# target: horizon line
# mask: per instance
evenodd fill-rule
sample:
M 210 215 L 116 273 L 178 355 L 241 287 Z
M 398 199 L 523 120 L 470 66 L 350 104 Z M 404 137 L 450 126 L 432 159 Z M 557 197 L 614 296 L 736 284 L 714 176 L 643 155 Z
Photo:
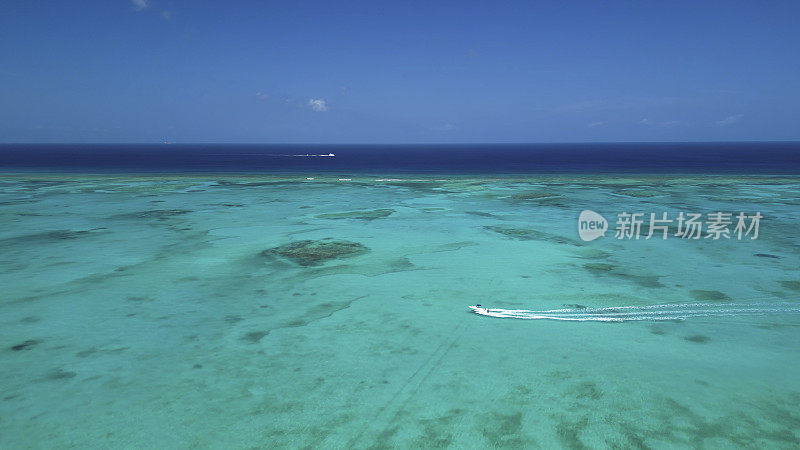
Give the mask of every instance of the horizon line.
M 162 146 L 175 145 L 253 145 L 298 146 L 455 146 L 478 145 L 585 145 L 608 144 L 736 144 L 759 143 L 791 143 L 800 144 L 800 139 L 796 140 L 756 140 L 722 141 L 713 140 L 703 141 L 574 141 L 532 142 L 459 142 L 443 143 L 439 142 L 419 143 L 323 143 L 314 142 L 294 143 L 280 143 L 226 142 L 101 142 L 0 142 L 0 146 L 17 145 L 158 145 Z

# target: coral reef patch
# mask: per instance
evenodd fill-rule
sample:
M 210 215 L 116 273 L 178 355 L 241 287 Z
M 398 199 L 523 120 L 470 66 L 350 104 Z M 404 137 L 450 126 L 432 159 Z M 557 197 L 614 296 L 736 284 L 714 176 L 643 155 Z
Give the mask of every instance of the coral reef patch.
M 549 242 L 560 244 L 568 244 L 582 247 L 583 243 L 579 241 L 565 237 L 536 230 L 531 228 L 525 228 L 502 226 L 485 226 L 482 228 L 508 237 L 513 239 L 522 240 L 533 240 Z
M 330 240 L 325 239 L 321 240 L 303 240 L 293 242 L 266 250 L 262 252 L 262 256 L 269 256 L 274 255 L 282 257 L 302 266 L 318 266 L 330 260 L 358 256 L 366 253 L 370 250 L 362 244 L 355 242 Z
M 700 301 L 715 302 L 726 302 L 733 300 L 728 295 L 722 292 L 714 290 L 691 290 L 690 293 L 693 299 Z
M 335 213 L 328 213 L 316 215 L 315 218 L 328 219 L 357 219 L 370 221 L 373 220 L 388 217 L 396 211 L 392 209 L 375 209 L 377 210 L 354 211 Z

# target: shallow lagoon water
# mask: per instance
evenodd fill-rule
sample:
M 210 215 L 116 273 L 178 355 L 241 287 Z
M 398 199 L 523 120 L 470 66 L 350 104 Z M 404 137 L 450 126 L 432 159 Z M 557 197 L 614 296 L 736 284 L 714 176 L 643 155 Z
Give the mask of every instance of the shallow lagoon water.
M 0 178 L 0 286 L 0 447 L 289 447 L 293 448 L 444 447 L 747 447 L 796 448 L 800 443 L 800 314 L 788 312 L 613 323 L 505 319 L 472 315 L 466 307 L 477 303 L 504 309 L 606 308 L 699 303 L 711 309 L 754 304 L 764 308 L 800 305 L 800 243 L 800 178 L 725 176 L 445 176 L 289 175 L 115 176 L 9 174 Z M 763 216 L 758 240 L 616 240 L 612 233 L 591 243 L 578 239 L 576 219 L 582 209 L 596 210 L 613 223 L 619 212 L 760 212 Z

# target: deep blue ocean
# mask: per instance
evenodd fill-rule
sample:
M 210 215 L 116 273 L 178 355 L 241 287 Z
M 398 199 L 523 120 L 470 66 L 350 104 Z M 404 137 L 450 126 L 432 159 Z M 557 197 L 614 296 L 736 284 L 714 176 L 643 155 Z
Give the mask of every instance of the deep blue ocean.
M 34 144 L 0 144 L 0 171 L 120 172 L 256 172 L 281 173 L 316 172 L 351 173 L 664 173 L 800 173 L 800 142 L 749 142 L 745 143 L 613 143 L 591 144 L 481 144 L 433 145 L 252 145 L 230 144 Z M 335 157 L 314 156 L 331 154 Z

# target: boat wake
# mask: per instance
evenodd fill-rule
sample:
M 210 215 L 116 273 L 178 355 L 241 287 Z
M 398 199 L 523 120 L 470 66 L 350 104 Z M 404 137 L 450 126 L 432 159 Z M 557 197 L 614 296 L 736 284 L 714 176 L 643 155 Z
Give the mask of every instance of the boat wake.
M 658 321 L 681 320 L 704 317 L 749 316 L 796 314 L 800 313 L 800 304 L 790 303 L 722 303 L 718 304 L 700 303 L 690 303 L 688 304 L 670 304 L 639 306 L 628 306 L 599 308 L 579 307 L 538 311 L 485 308 L 481 306 L 472 306 L 468 307 L 476 314 L 499 318 L 536 320 L 541 319 L 567 321 L 623 322 L 628 321 Z

